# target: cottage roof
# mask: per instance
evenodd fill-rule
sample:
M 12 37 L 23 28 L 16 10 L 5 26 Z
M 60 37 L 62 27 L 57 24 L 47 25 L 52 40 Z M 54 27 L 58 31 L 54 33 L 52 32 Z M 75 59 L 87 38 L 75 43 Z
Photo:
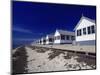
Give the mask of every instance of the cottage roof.
M 78 26 L 79 26 L 83 19 L 85 19 L 91 22 L 95 23 L 95 20 L 89 18 L 82 15 L 82 16 L 77 24 L 74 29 L 74 32 Z
M 50 34 L 46 35 L 49 37 L 54 37 L 54 33 Z
M 63 30 L 57 30 L 60 34 L 69 35 L 74 35 L 75 33 L 71 31 Z

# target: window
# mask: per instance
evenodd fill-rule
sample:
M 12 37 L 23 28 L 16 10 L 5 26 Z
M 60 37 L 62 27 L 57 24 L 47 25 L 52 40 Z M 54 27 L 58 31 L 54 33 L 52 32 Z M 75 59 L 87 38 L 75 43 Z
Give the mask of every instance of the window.
M 67 34 L 66 39 L 69 40 L 69 35 L 68 36 Z
M 77 36 L 79 36 L 79 30 L 77 30 Z
M 56 36 L 55 38 L 54 36 L 54 40 L 59 40 L 60 38 L 60 36 Z
M 95 32 L 95 28 L 93 24 L 92 26 L 88 27 L 88 34 L 96 33 Z
M 83 28 L 83 34 L 86 35 L 86 28 Z
M 49 38 L 49 41 L 52 42 L 54 40 L 51 38 Z
M 94 33 L 95 33 L 95 29 L 94 26 L 95 25 L 91 26 L 91 32 Z
M 43 42 L 46 42 L 46 40 L 43 40 Z
M 61 35 L 61 40 L 65 40 L 65 35 Z
M 79 31 L 79 36 L 81 36 L 81 28 Z
M 90 27 L 86 28 L 88 29 L 88 34 L 92 33 L 91 32 L 91 28 Z
M 56 36 L 55 39 L 58 40 L 60 39 L 60 36 Z
M 81 36 L 81 29 L 80 29 L 78 30 L 77 31 L 77 36 Z
M 75 37 L 73 36 L 71 36 L 71 40 L 75 40 Z

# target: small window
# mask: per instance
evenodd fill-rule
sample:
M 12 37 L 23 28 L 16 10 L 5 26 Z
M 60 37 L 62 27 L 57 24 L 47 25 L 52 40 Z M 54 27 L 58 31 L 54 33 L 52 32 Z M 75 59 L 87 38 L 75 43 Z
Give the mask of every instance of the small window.
M 43 40 L 43 42 L 46 42 L 46 40 Z
M 81 33 L 81 29 L 80 29 L 78 30 L 77 31 L 77 36 L 81 36 L 82 34 Z
M 83 34 L 86 35 L 86 28 L 83 28 Z
M 65 40 L 65 35 L 61 35 L 61 40 Z
M 59 38 L 59 36 L 54 37 L 54 40 L 58 40 Z
M 88 34 L 92 33 L 91 32 L 91 28 L 89 27 L 86 29 L 88 30 Z
M 73 36 L 71 36 L 71 40 L 75 40 L 75 37 Z
M 81 36 L 81 28 L 79 31 L 79 35 Z
M 69 40 L 69 35 L 68 36 L 67 34 L 66 39 Z
M 52 42 L 54 40 L 51 38 L 49 38 L 49 41 Z
M 57 40 L 61 39 L 60 38 L 60 36 L 57 36 Z
M 77 30 L 77 36 L 79 36 L 79 30 Z
M 77 30 L 77 36 L 80 36 L 80 30 Z
M 91 32 L 94 33 L 95 33 L 95 29 L 94 26 L 95 25 L 91 26 Z

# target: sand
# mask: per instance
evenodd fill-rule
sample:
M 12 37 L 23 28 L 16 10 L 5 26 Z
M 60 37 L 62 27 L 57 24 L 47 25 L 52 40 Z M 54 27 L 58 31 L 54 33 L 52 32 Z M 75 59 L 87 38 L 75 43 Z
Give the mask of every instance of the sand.
M 26 63 L 24 68 L 25 69 L 21 71 L 23 72 L 18 72 L 17 70 L 17 73 L 31 73 L 38 72 L 57 71 L 62 71 L 75 70 L 79 70 L 90 69 L 94 69 L 96 68 L 95 57 L 92 57 L 80 54 L 77 54 L 65 51 L 62 51 L 58 49 L 47 48 L 34 46 L 29 45 L 31 46 L 26 46 L 22 49 L 24 49 L 26 53 L 25 56 L 27 57 L 26 60 L 24 60 L 24 63 Z M 17 69 L 19 65 L 19 64 L 23 63 L 23 62 L 19 62 L 21 63 L 17 64 Z M 13 55 L 18 51 L 20 51 L 18 48 Z M 22 57 L 21 54 L 20 57 Z M 18 61 L 18 59 L 15 60 Z M 16 74 L 16 71 L 15 72 Z
M 96 52 L 95 48 L 96 49 L 95 45 L 85 45 L 81 46 L 83 45 L 78 45 L 66 44 L 52 45 L 42 45 L 36 44 L 32 44 L 32 46 L 42 47 L 51 48 L 59 49 L 66 50 L 75 51 L 86 52 L 95 53 Z

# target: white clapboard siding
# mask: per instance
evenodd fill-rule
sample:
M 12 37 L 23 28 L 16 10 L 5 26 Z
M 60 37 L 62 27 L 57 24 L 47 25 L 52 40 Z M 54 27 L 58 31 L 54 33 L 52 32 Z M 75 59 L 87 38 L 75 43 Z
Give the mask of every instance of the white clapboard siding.
M 75 39 L 76 37 L 75 41 L 77 42 L 81 42 L 84 41 L 82 42 L 87 41 L 87 42 L 90 41 L 95 40 L 95 33 L 89 34 L 88 35 L 87 27 L 95 25 L 94 26 L 96 29 L 96 25 L 95 20 L 93 20 L 89 18 L 82 16 L 80 20 L 77 24 L 75 28 L 74 27 L 75 33 Z M 81 29 L 81 33 L 82 35 L 81 36 L 77 36 L 77 30 L 78 30 Z M 83 28 L 86 28 L 86 35 L 83 35 Z
M 51 35 L 47 35 L 46 38 L 46 44 L 53 44 L 55 42 L 53 41 L 51 42 L 47 39 L 51 38 L 53 40 L 54 39 L 54 35 L 53 34 Z
M 70 31 L 62 30 L 56 30 L 55 35 L 54 33 L 54 37 L 59 36 L 61 36 L 61 34 L 66 35 L 76 36 L 75 35 L 75 33 Z M 72 40 L 65 40 L 57 39 L 55 40 L 54 38 L 54 44 L 58 44 L 65 43 L 72 43 Z
M 87 27 L 90 26 L 95 25 L 95 21 L 85 17 L 82 17 L 77 25 L 76 29 L 75 30 L 76 41 L 80 41 L 91 40 L 95 40 L 95 34 L 84 35 L 80 36 L 76 36 L 77 34 L 77 30 L 80 29 L 86 28 L 86 34 L 87 32 Z

